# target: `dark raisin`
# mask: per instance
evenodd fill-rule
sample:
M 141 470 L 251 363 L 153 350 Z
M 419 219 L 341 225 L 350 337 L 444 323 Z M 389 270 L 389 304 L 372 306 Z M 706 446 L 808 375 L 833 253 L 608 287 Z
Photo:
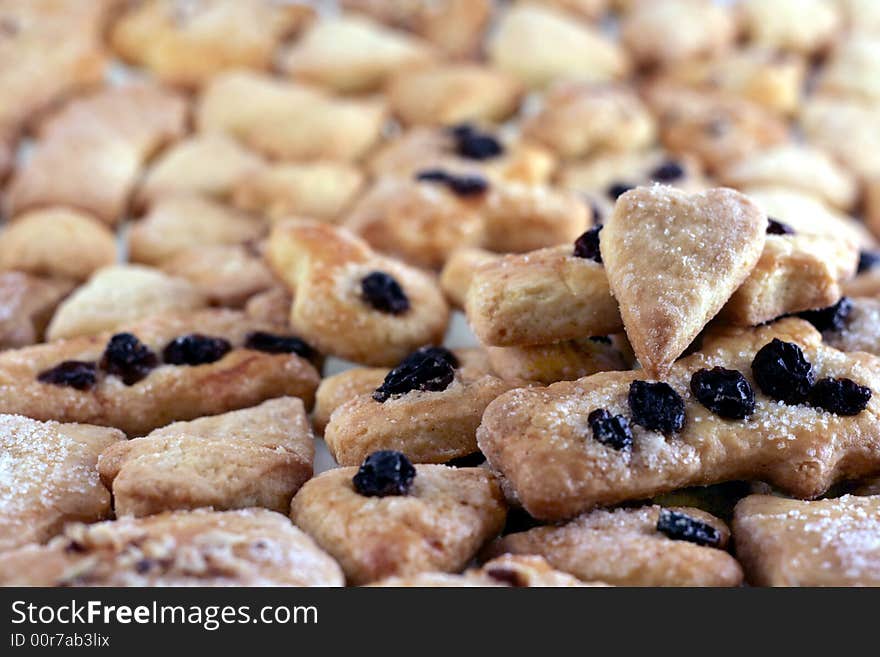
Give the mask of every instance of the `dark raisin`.
M 513 587 L 528 587 L 527 583 L 519 572 L 507 568 L 495 567 L 485 571 L 488 576 L 497 581 Z
M 131 333 L 121 333 L 112 336 L 106 347 L 99 366 L 108 374 L 118 376 L 126 386 L 130 386 L 144 379 L 158 364 L 158 356 Z
M 381 403 L 395 395 L 402 395 L 414 390 L 427 391 L 441 391 L 446 389 L 454 378 L 454 371 L 458 364 L 457 358 L 448 350 L 442 347 L 423 347 L 407 357 L 398 365 L 387 374 L 382 384 L 372 395 L 373 399 Z
M 754 392 L 750 383 L 739 371 L 726 369 L 721 367 L 715 367 L 711 369 L 702 369 L 694 373 L 691 380 L 690 387 L 693 394 L 700 403 L 718 416 L 728 419 L 742 419 L 751 415 L 755 408 L 755 401 Z
M 590 336 L 588 339 L 593 342 L 606 345 L 611 345 L 613 340 L 608 336 Z
M 707 523 L 701 521 L 679 512 L 668 509 L 661 509 L 656 529 L 671 539 L 686 541 L 702 546 L 719 547 L 721 543 L 721 535 L 718 529 Z
M 375 451 L 367 457 L 352 480 L 355 490 L 362 495 L 380 497 L 402 495 L 407 495 L 416 473 L 415 469 L 407 457 L 401 452 L 389 450 Z
M 193 366 L 212 363 L 222 358 L 232 347 L 228 340 L 217 337 L 207 336 L 200 334 L 190 334 L 173 339 L 163 350 L 163 359 L 166 363 L 178 365 L 189 365 Z
M 70 540 L 64 548 L 65 553 L 83 553 L 87 551 L 86 546 L 76 540 Z
M 41 372 L 37 376 L 37 380 L 42 383 L 71 387 L 82 391 L 90 389 L 97 383 L 97 363 L 72 360 L 67 360 L 54 367 Z
M 880 265 L 880 253 L 867 251 L 860 252 L 857 272 L 861 273 L 868 271 Z
M 483 177 L 475 175 L 459 175 L 451 174 L 439 169 L 430 169 L 421 171 L 417 174 L 416 179 L 420 181 L 436 183 L 445 185 L 455 194 L 461 196 L 469 196 L 483 194 L 488 188 L 488 182 Z
M 292 353 L 309 360 L 314 361 L 318 355 L 317 351 L 299 337 L 279 335 L 261 331 L 255 331 L 247 335 L 244 344 L 245 348 L 273 354 L 287 354 Z
M 455 150 L 457 154 L 468 159 L 483 160 L 497 157 L 503 154 L 504 148 L 500 142 L 492 135 L 478 130 L 469 124 L 462 124 L 451 128 L 450 133 L 455 141 Z
M 814 327 L 820 331 L 839 331 L 844 327 L 853 307 L 852 301 L 846 297 L 842 297 L 836 304 L 822 309 L 806 311 L 797 314 L 797 316 L 811 323 Z
M 651 179 L 660 182 L 669 182 L 680 179 L 684 176 L 685 172 L 681 164 L 674 160 L 667 160 L 656 168 L 650 175 Z
M 780 235 L 789 235 L 794 234 L 794 230 L 788 225 L 771 217 L 768 219 L 768 223 L 766 231 L 767 234 Z
M 606 192 L 608 197 L 614 200 L 618 199 L 622 195 L 631 190 L 635 187 L 626 183 L 615 183 L 608 187 Z
M 606 409 L 596 409 L 588 415 L 588 422 L 591 428 L 593 437 L 595 440 L 616 450 L 630 449 L 634 441 L 627 419 L 621 415 L 612 416 Z
M 600 225 L 590 229 L 577 238 L 574 244 L 574 248 L 573 255 L 585 259 L 590 259 L 598 263 L 602 263 L 602 259 L 600 249 L 600 236 L 599 234 L 603 227 Z
M 135 564 L 135 571 L 139 574 L 144 574 L 148 572 L 152 569 L 156 562 L 150 559 L 140 559 Z
M 363 299 L 373 308 L 381 312 L 397 315 L 404 313 L 410 309 L 410 303 L 408 298 L 397 280 L 387 273 L 379 271 L 375 271 L 370 273 L 361 280 L 361 288 Z
M 823 378 L 816 383 L 809 393 L 809 403 L 813 406 L 838 415 L 847 416 L 857 415 L 865 409 L 872 396 L 872 392 L 869 387 L 862 386 L 847 378 Z
M 805 402 L 815 380 L 815 376 L 811 365 L 806 359 L 800 347 L 796 344 L 775 339 L 763 346 L 756 354 L 752 364 L 752 373 L 760 390 L 773 399 L 790 404 L 797 404 Z
M 685 407 L 683 399 L 672 387 L 663 382 L 651 382 L 638 380 L 631 383 L 628 396 L 628 403 L 635 423 L 651 430 L 660 432 L 666 435 L 680 431 L 684 425 L 685 415 Z
M 477 467 L 483 464 L 486 460 L 485 456 L 482 452 L 478 451 L 464 456 L 454 458 L 446 462 L 445 465 L 452 467 L 464 468 L 467 467 Z

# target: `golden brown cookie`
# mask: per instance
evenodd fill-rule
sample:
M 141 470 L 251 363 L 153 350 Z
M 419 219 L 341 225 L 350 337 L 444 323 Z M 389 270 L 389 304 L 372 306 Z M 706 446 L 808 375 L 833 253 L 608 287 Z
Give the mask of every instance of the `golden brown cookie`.
M 312 423 L 317 433 L 323 435 L 332 414 L 337 408 L 361 395 L 370 394 L 381 386 L 389 371 L 387 368 L 375 368 L 359 367 L 346 370 L 322 379 L 315 394 L 315 404 L 312 416 Z
M 760 586 L 880 586 L 880 547 L 876 538 L 880 535 L 880 496 L 858 497 L 847 495 L 840 498 L 805 502 L 763 495 L 752 495 L 739 502 L 736 508 L 733 524 L 734 538 L 738 557 L 742 563 L 749 583 Z
M 165 513 L 145 518 L 128 518 L 89 525 L 73 525 L 46 546 L 30 545 L 6 554 L 0 566 L 0 581 L 3 585 L 58 586 L 342 586 L 345 579 L 337 563 L 282 515 L 261 509 L 219 512 L 203 509 Z
M 480 468 L 454 468 L 438 465 L 409 465 L 407 461 L 403 465 L 404 479 L 397 478 L 393 494 L 380 495 L 385 478 L 373 469 L 358 477 L 359 469 L 355 467 L 342 467 L 322 473 L 305 484 L 293 499 L 290 512 L 293 522 L 309 534 L 341 564 L 349 584 L 363 584 L 391 576 L 408 576 L 427 571 L 456 572 L 463 568 L 485 542 L 497 534 L 503 526 L 506 510 L 498 485 L 490 473 Z M 360 473 L 370 468 L 372 461 L 361 468 Z
M 64 280 L 45 279 L 14 271 L 0 272 L 0 350 L 21 347 L 42 341 L 45 329 L 57 307 L 74 286 L 72 282 Z
M 4 415 L 0 416 L 0 447 L 2 453 L 0 497 L 0 553 L 30 543 L 42 543 L 61 531 L 67 522 L 93 522 L 108 517 L 111 511 L 111 496 L 100 480 L 95 467 L 100 453 L 106 448 L 125 439 L 124 433 L 113 429 L 82 424 L 61 424 L 57 422 L 41 422 L 18 415 Z
M 880 424 L 875 390 L 880 389 L 880 361 L 870 354 L 841 352 L 822 344 L 820 333 L 803 320 L 791 318 L 756 328 L 718 328 L 706 333 L 701 350 L 676 362 L 661 383 L 644 382 L 645 373 L 609 372 L 546 387 L 508 391 L 489 405 L 477 433 L 479 446 L 491 464 L 508 479 L 524 507 L 535 517 L 549 520 L 570 517 L 594 507 L 643 498 L 685 487 L 734 480 L 763 480 L 797 497 L 810 498 L 823 494 L 834 481 L 855 478 L 877 470 L 880 459 Z M 719 405 L 714 391 L 736 384 L 730 405 Z M 696 372 L 718 366 L 730 371 L 702 374 L 693 382 Z
M 440 275 L 440 285 L 449 303 L 454 307 L 460 309 L 464 308 L 466 296 L 476 269 L 483 264 L 497 260 L 500 256 L 487 250 L 474 247 L 461 247 L 455 249 L 447 258 Z

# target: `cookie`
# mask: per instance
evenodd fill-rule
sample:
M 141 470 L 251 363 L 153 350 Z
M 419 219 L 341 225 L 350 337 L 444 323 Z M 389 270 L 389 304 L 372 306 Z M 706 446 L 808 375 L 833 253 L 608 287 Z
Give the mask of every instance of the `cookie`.
M 60 207 L 52 207 L 26 212 L 5 225 L 0 234 L 0 270 L 16 270 L 34 275 L 82 281 L 89 278 L 96 270 L 116 262 L 117 250 L 115 235 L 102 223 L 86 213 Z
M 359 367 L 346 370 L 322 379 L 315 394 L 315 404 L 312 416 L 312 423 L 317 433 L 322 436 L 333 412 L 345 403 L 362 395 L 370 395 L 381 386 L 389 371 L 387 368 L 375 368 Z
M 210 198 L 196 195 L 171 195 L 157 200 L 143 217 L 131 225 L 127 235 L 129 257 L 132 262 L 155 266 L 193 247 L 237 245 L 258 240 L 268 231 L 265 223 L 258 218 L 236 210 Z
M 183 134 L 186 120 L 186 101 L 180 96 L 149 83 L 132 83 L 99 90 L 73 100 L 40 124 L 37 141 L 30 158 L 13 175 L 6 194 L 7 213 L 13 216 L 32 208 L 50 205 L 65 205 L 90 213 L 110 225 L 120 221 L 143 164 L 160 147 Z
M 880 114 L 880 108 L 851 99 L 825 96 L 813 96 L 804 102 L 799 116 L 801 126 L 808 140 L 832 155 L 848 168 L 865 183 L 880 179 Z
M 436 58 L 432 46 L 413 35 L 388 28 L 363 16 L 342 15 L 322 19 L 313 24 L 300 39 L 295 42 L 283 56 L 282 67 L 291 77 L 299 81 L 325 87 L 338 92 L 358 92 L 373 91 L 382 87 L 393 74 L 411 67 L 423 66 Z
M 211 507 L 216 510 L 259 507 L 286 513 L 293 495 L 312 474 L 314 451 L 312 432 L 301 400 L 289 396 L 263 402 L 258 406 L 186 422 L 177 422 L 156 430 L 145 436 L 111 446 L 101 454 L 98 464 L 101 479 L 113 494 L 116 517 L 129 515 L 142 516 L 168 511 Z
M 880 34 L 871 36 L 861 35 L 843 40 L 834 50 L 819 76 L 817 92 L 833 96 L 838 95 L 876 105 L 880 99 Z
M 503 526 L 506 511 L 499 487 L 490 473 L 478 468 L 453 468 L 437 465 L 411 465 L 406 460 L 399 464 L 404 472 L 387 470 L 394 453 L 379 452 L 360 468 L 342 467 L 322 473 L 305 484 L 294 498 L 291 507 L 291 519 L 338 561 L 344 571 L 349 584 L 358 585 L 393 576 L 409 576 L 428 571 L 457 572 L 465 566 L 485 542 L 497 534 Z
M 508 479 L 525 508 L 536 518 L 553 520 L 571 517 L 594 507 L 641 499 L 685 487 L 734 480 L 762 480 L 796 497 L 809 498 L 824 493 L 832 483 L 876 471 L 880 457 L 875 391 L 880 384 L 877 358 L 865 353 L 844 353 L 822 344 L 820 333 L 803 320 L 792 318 L 756 328 L 718 328 L 705 334 L 701 350 L 676 362 L 662 382 L 644 382 L 645 373 L 608 372 L 543 388 L 513 390 L 489 404 L 477 433 L 479 446 L 491 464 Z
M 564 159 L 575 159 L 587 157 L 601 151 L 628 151 L 646 148 L 654 142 L 656 135 L 656 126 L 653 117 L 635 92 L 623 86 L 580 82 L 562 82 L 551 87 L 544 96 L 541 110 L 523 124 L 523 132 L 526 137 L 542 143 Z
M 877 564 L 880 560 L 880 550 L 876 538 L 880 530 L 880 496 L 858 497 L 847 495 L 840 498 L 805 502 L 763 495 L 753 495 L 742 500 L 736 507 L 733 525 L 737 553 L 750 584 L 762 586 L 880 586 Z
M 518 555 L 532 554 L 542 556 L 551 566 L 586 581 L 597 580 L 620 586 L 739 586 L 743 580 L 742 570 L 734 558 L 724 551 L 730 536 L 727 526 L 719 519 L 703 511 L 692 508 L 664 508 L 657 506 L 594 511 L 562 525 L 538 527 L 530 530 L 506 535 L 490 546 L 489 554 L 511 553 Z
M 221 512 L 202 509 L 165 513 L 145 518 L 128 518 L 89 525 L 73 525 L 46 546 L 30 545 L 5 554 L 0 569 L 0 582 L 4 585 L 59 586 L 340 586 L 344 584 L 343 575 L 337 563 L 282 515 L 261 508 Z
M 365 177 L 358 167 L 342 162 L 315 162 L 311 163 L 282 163 L 261 167 L 240 177 L 232 189 L 231 201 L 234 206 L 266 217 L 272 221 L 298 216 L 331 221 L 337 221 L 358 196 L 364 187 Z
M 872 0 L 837 0 L 837 4 L 842 14 L 847 28 L 851 31 L 857 33 L 880 34 L 880 7 Z
M 288 323 L 292 302 L 292 296 L 286 288 L 276 281 L 276 284 L 264 291 L 256 294 L 249 298 L 244 307 L 245 313 L 250 318 L 279 326 L 284 326 Z
M 178 315 L 160 315 L 118 327 L 118 333 L 79 337 L 0 353 L 0 412 L 22 414 L 36 419 L 88 423 L 119 428 L 131 437 L 142 435 L 168 423 L 250 407 L 269 399 L 286 395 L 300 397 L 309 409 L 320 377 L 311 363 L 296 352 L 307 353 L 299 341 L 252 342 L 251 334 L 264 333 L 281 338 L 290 335 L 285 329 L 248 318 L 244 313 L 227 310 L 206 310 Z
M 268 241 L 266 256 L 271 267 L 295 297 L 290 312 L 290 324 L 296 332 L 322 352 L 367 365 L 393 365 L 417 347 L 441 342 L 448 320 L 448 307 L 433 277 L 421 271 L 375 253 L 365 242 L 346 230 L 317 222 L 305 220 L 278 222 L 273 228 Z
M 489 60 L 494 66 L 515 76 L 529 87 L 542 87 L 558 78 L 573 78 L 591 81 L 608 81 L 625 77 L 630 69 L 629 58 L 624 50 L 597 28 L 579 21 L 574 17 L 556 9 L 530 3 L 518 3 L 505 11 L 486 46 Z
M 762 254 L 767 228 L 766 215 L 748 197 L 729 189 L 712 189 L 692 196 L 668 186 L 639 187 L 622 195 L 599 234 L 601 254 L 611 291 L 618 301 L 627 336 L 642 367 L 653 376 L 662 376 L 746 279 Z
M 244 71 L 235 71 L 216 75 L 204 88 L 198 100 L 195 115 L 195 124 L 200 133 L 220 132 L 232 136 L 248 147 L 270 158 L 294 160 L 319 160 L 324 159 L 350 161 L 361 157 L 378 139 L 385 120 L 386 109 L 382 101 L 373 99 L 355 100 L 336 98 L 304 85 L 287 82 L 268 75 Z
M 144 317 L 165 312 L 182 312 L 196 310 L 205 306 L 208 301 L 193 285 L 184 279 L 168 276 L 155 269 L 137 265 L 116 265 L 100 269 L 85 284 L 78 288 L 60 305 L 47 329 L 47 340 L 90 335 L 113 330 L 122 325 Z
M 779 0 L 769 3 L 758 0 L 744 0 L 735 5 L 743 28 L 750 42 L 761 46 L 808 55 L 816 53 L 827 48 L 836 37 L 841 26 L 841 16 L 834 0 Z
M 475 270 L 483 264 L 498 260 L 500 256 L 487 250 L 476 247 L 458 247 L 448 255 L 440 276 L 440 285 L 450 305 L 459 309 L 464 308 L 467 291 L 470 286 Z
M 30 543 L 42 543 L 61 531 L 67 522 L 92 522 L 108 517 L 111 511 L 111 496 L 99 479 L 95 468 L 99 455 L 105 448 L 124 440 L 125 436 L 118 430 L 82 424 L 63 424 L 56 422 L 41 422 L 18 415 L 2 414 L 0 418 L 0 446 L 3 452 L 3 483 L 0 489 L 0 553 Z
M 818 329 L 822 331 L 825 342 L 836 349 L 847 352 L 865 352 L 880 356 L 880 298 L 857 298 L 844 297 L 833 306 L 805 315 L 805 317 L 814 321 Z
M 0 350 L 21 347 L 42 341 L 45 329 L 57 307 L 74 286 L 72 282 L 63 280 L 45 279 L 14 271 L 0 272 Z
M 232 2 L 217 0 L 183 3 L 172 0 L 149 0 L 127 8 L 113 24 L 109 37 L 112 47 L 123 59 L 146 69 L 158 78 L 170 84 L 185 86 L 198 86 L 219 72 L 236 68 L 268 69 L 272 64 L 275 51 L 282 41 L 304 27 L 314 15 L 314 10 L 304 4 L 273 2 L 269 0 L 239 0 Z

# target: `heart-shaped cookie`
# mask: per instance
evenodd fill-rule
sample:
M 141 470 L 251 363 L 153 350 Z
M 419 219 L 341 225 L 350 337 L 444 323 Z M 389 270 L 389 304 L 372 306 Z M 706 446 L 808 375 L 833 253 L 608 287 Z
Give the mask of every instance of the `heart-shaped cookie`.
M 652 376 L 661 376 L 744 281 L 757 262 L 764 246 L 767 218 L 761 209 L 745 195 L 730 189 L 718 188 L 690 195 L 669 186 L 638 187 L 620 196 L 601 233 L 600 249 L 612 292 L 618 301 L 626 333 L 643 368 Z

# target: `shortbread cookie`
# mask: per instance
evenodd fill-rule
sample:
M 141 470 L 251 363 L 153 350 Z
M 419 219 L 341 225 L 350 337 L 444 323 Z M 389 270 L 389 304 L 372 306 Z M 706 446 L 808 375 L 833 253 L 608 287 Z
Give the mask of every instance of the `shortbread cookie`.
M 339 566 L 304 533 L 294 526 L 282 515 L 261 508 L 221 512 L 206 510 L 171 512 L 144 518 L 128 518 L 89 525 L 73 525 L 46 546 L 28 546 L 5 554 L 0 567 L 0 584 L 23 586 L 342 586 L 344 578 Z
M 266 234 L 267 226 L 260 219 L 235 210 L 210 198 L 193 195 L 171 195 L 157 200 L 145 216 L 132 225 L 127 235 L 130 261 L 137 263 L 157 265 L 183 251 L 201 246 L 235 245 L 254 241 Z
M 454 307 L 460 309 L 464 309 L 466 296 L 475 272 L 478 267 L 484 264 L 498 260 L 500 256 L 487 250 L 475 247 L 460 247 L 451 252 L 447 258 L 440 275 L 440 285 L 449 303 Z
M 91 522 L 108 517 L 111 510 L 110 492 L 102 485 L 95 467 L 100 453 L 113 444 L 124 440 L 125 436 L 118 430 L 82 424 L 61 424 L 57 422 L 39 422 L 20 415 L 0 415 L 0 447 L 3 453 L 0 503 L 0 552 L 35 542 L 44 542 L 61 531 L 66 523 L 76 521 Z
M 542 109 L 526 122 L 523 129 L 525 136 L 546 145 L 563 158 L 572 159 L 587 157 L 598 151 L 622 151 L 642 149 L 652 144 L 656 136 L 656 127 L 652 115 L 633 91 L 621 86 L 571 82 L 563 82 L 552 87 L 544 96 Z
M 741 0 L 736 7 L 749 40 L 753 43 L 766 47 L 803 54 L 812 54 L 827 48 L 835 38 L 841 26 L 841 16 L 834 0 L 775 0 L 769 3 L 762 0 Z
M 308 359 L 315 351 L 280 327 L 251 319 L 239 311 L 207 310 L 178 315 L 161 315 L 119 327 L 119 332 L 74 338 L 0 353 L 0 412 L 22 414 L 36 419 L 87 423 L 117 427 L 131 436 L 143 435 L 166 424 L 253 406 L 265 400 L 286 395 L 300 397 L 309 409 L 320 377 Z
M 416 463 L 443 463 L 478 452 L 475 432 L 486 406 L 503 392 L 523 383 L 519 380 L 505 381 L 491 374 L 479 355 L 472 364 L 467 353 L 458 356 L 442 347 L 425 347 L 408 356 L 386 375 L 382 383 L 373 390 L 347 401 L 332 412 L 324 431 L 324 438 L 331 453 L 340 465 L 357 465 L 375 450 L 397 450 Z
M 731 49 L 736 35 L 736 26 L 733 17 L 728 9 L 710 0 L 654 0 L 650 2 L 639 2 L 623 17 L 620 30 L 622 42 L 637 63 L 648 66 L 655 65 L 668 65 L 672 67 L 680 61 L 717 55 Z
M 823 339 L 831 346 L 844 352 L 857 351 L 865 352 L 880 356 L 880 298 L 854 298 L 844 297 L 833 306 L 809 314 L 804 317 L 812 320 L 823 333 Z
M 290 313 L 290 325 L 319 351 L 367 365 L 392 365 L 419 346 L 440 342 L 447 326 L 449 310 L 435 280 L 428 274 L 376 253 L 363 241 L 346 230 L 313 221 L 284 221 L 275 225 L 269 238 L 266 256 L 271 267 L 293 294 L 294 298 Z
M 321 86 L 340 92 L 355 92 L 374 91 L 382 87 L 393 74 L 399 71 L 428 64 L 436 57 L 430 45 L 413 35 L 390 29 L 365 17 L 349 15 L 319 19 L 282 57 L 282 68 L 296 80 Z
M 491 464 L 508 479 L 524 507 L 535 517 L 546 519 L 568 518 L 594 507 L 647 497 L 685 487 L 734 480 L 763 480 L 797 497 L 820 496 L 834 481 L 856 478 L 877 470 L 880 459 L 880 425 L 877 419 L 880 363 L 875 356 L 858 352 L 845 354 L 822 344 L 820 333 L 803 320 L 791 318 L 756 328 L 716 328 L 705 335 L 702 350 L 674 363 L 663 382 L 646 382 L 643 373 L 602 373 L 576 381 L 507 392 L 488 406 L 477 434 L 479 446 Z
M 39 276 L 44 276 L 81 281 L 89 278 L 97 269 L 114 264 L 117 256 L 116 237 L 106 226 L 89 215 L 75 210 L 57 207 L 38 210 L 33 210 L 20 215 L 6 225 L 0 233 L 0 270 L 16 270 Z
M 355 204 L 345 221 L 345 226 L 365 239 L 372 247 L 421 267 L 439 269 L 454 250 L 462 246 L 481 247 L 500 252 L 522 252 L 573 241 L 588 225 L 587 207 L 575 194 L 546 187 L 498 180 L 493 182 L 477 174 L 460 174 L 438 168 L 419 171 L 413 179 L 382 178 Z
M 632 369 L 634 357 L 625 336 L 594 336 L 543 345 L 508 347 L 487 347 L 487 354 L 492 370 L 505 380 L 524 380 L 548 385 L 560 381 L 571 381 L 600 372 Z
M 253 319 L 284 327 L 288 322 L 292 304 L 292 295 L 284 286 L 277 282 L 276 284 L 264 291 L 254 295 L 244 305 L 245 314 Z
M 876 539 L 880 534 L 880 496 L 858 497 L 847 495 L 840 498 L 806 502 L 763 495 L 756 495 L 745 498 L 737 505 L 733 525 L 737 554 L 742 563 L 749 583 L 762 586 L 880 586 L 880 545 Z
M 323 434 L 333 412 L 342 405 L 361 395 L 370 394 L 381 386 L 389 371 L 387 368 L 374 368 L 361 367 L 349 369 L 322 379 L 316 392 L 315 401 L 312 417 L 312 423 L 317 433 Z
M 880 180 L 880 106 L 874 106 L 850 99 L 824 96 L 813 96 L 803 104 L 800 115 L 801 125 L 809 141 L 830 153 L 865 182 Z
M 854 297 L 880 297 L 880 270 L 876 267 L 870 267 L 863 270 L 860 266 L 858 275 L 842 284 L 841 288 L 844 294 Z
M 211 507 L 216 510 L 261 507 L 286 513 L 293 495 L 313 473 L 314 446 L 311 429 L 301 400 L 289 396 L 264 402 L 255 407 L 185 422 L 177 422 L 152 432 L 146 436 L 114 445 L 102 453 L 97 465 L 102 481 L 113 492 L 116 517 L 127 515 L 142 516 L 166 511 Z
M 221 71 L 236 68 L 268 69 L 271 65 L 276 48 L 284 38 L 290 36 L 307 24 L 314 14 L 314 10 L 302 3 L 276 2 L 269 0 L 213 0 L 183 3 L 172 0 L 150 0 L 130 7 L 114 22 L 110 35 L 110 42 L 118 54 L 128 61 L 143 67 L 163 81 L 176 85 L 197 86 Z
M 57 307 L 74 286 L 72 282 L 64 280 L 45 279 L 14 271 L 0 272 L 0 350 L 21 347 L 42 341 L 45 329 Z
M 489 40 L 487 47 L 490 62 L 500 69 L 509 72 L 529 87 L 541 87 L 558 78 L 576 78 L 591 81 L 604 81 L 623 78 L 629 72 L 630 63 L 624 50 L 598 29 L 556 9 L 529 3 L 520 3 L 509 8 L 500 19 L 494 34 Z
M 535 554 L 544 557 L 550 565 L 586 581 L 596 580 L 623 586 L 739 586 L 744 575 L 737 561 L 724 551 L 730 536 L 729 530 L 721 520 L 701 510 L 687 507 L 662 508 L 656 505 L 637 508 L 595 511 L 577 518 L 563 525 L 539 527 L 524 532 L 508 534 L 491 545 L 490 554 Z
M 119 326 L 147 316 L 167 312 L 179 312 L 196 310 L 206 305 L 207 300 L 196 287 L 184 279 L 168 276 L 156 269 L 135 265 L 117 265 L 100 269 L 60 305 L 47 329 L 47 339 L 51 340 L 96 334 L 113 330 Z
M 493 346 L 514 346 L 551 343 L 594 335 L 606 335 L 620 332 L 623 327 L 616 301 L 612 296 L 598 249 L 561 246 L 519 255 L 508 256 L 481 266 L 475 271 L 466 296 L 466 311 L 469 324 L 482 343 Z M 591 241 L 590 237 L 599 233 L 593 228 L 582 242 L 582 246 Z
M 406 124 L 448 125 L 469 121 L 500 121 L 506 119 L 517 110 L 523 90 L 520 82 L 511 75 L 491 67 L 468 63 L 456 64 L 445 64 L 403 71 L 391 78 L 387 88 L 389 103 L 392 113 Z
M 403 456 L 394 452 L 376 452 L 359 467 L 342 467 L 322 473 L 305 484 L 293 499 L 290 518 L 340 562 L 349 584 L 363 584 L 391 576 L 408 576 L 427 571 L 455 572 L 463 568 L 485 542 L 497 534 L 503 526 L 506 510 L 498 484 L 490 473 L 480 468 L 453 468 L 437 465 L 413 465 Z
M 650 375 L 661 376 L 748 277 L 762 253 L 767 227 L 766 215 L 747 197 L 730 189 L 713 189 L 693 196 L 669 187 L 639 187 L 621 196 L 600 234 L 600 249 L 612 293 L 617 299 L 628 338 L 641 365 Z
M 195 123 L 200 133 L 221 132 L 231 135 L 247 146 L 271 158 L 303 160 L 355 160 L 364 154 L 379 138 L 386 111 L 380 100 L 350 100 L 331 97 L 313 88 L 288 82 L 266 75 L 243 71 L 234 71 L 215 76 L 204 88 L 197 105 Z
M 13 216 L 31 208 L 50 205 L 67 205 L 90 213 L 107 223 L 114 224 L 120 220 L 143 164 L 158 148 L 181 135 L 185 127 L 186 103 L 182 97 L 148 83 L 133 83 L 127 85 L 107 88 L 73 100 L 41 124 L 36 145 L 30 158 L 13 176 L 7 192 L 7 210 Z
M 198 134 L 178 142 L 160 154 L 145 173 L 136 195 L 137 204 L 142 208 L 166 197 L 180 195 L 197 195 L 224 200 L 229 197 L 236 182 L 246 174 L 261 167 L 263 162 L 261 157 L 242 146 L 232 138 L 223 134 Z
M 859 36 L 842 41 L 835 49 L 826 65 L 821 72 L 818 84 L 818 92 L 832 95 L 838 95 L 874 104 L 880 102 L 880 34 L 872 36 Z
M 244 210 L 264 216 L 272 221 L 299 216 L 330 221 L 336 221 L 351 204 L 363 188 L 365 177 L 358 167 L 342 162 L 316 162 L 312 163 L 284 163 L 266 166 L 251 171 L 239 178 L 232 191 L 232 204 Z

